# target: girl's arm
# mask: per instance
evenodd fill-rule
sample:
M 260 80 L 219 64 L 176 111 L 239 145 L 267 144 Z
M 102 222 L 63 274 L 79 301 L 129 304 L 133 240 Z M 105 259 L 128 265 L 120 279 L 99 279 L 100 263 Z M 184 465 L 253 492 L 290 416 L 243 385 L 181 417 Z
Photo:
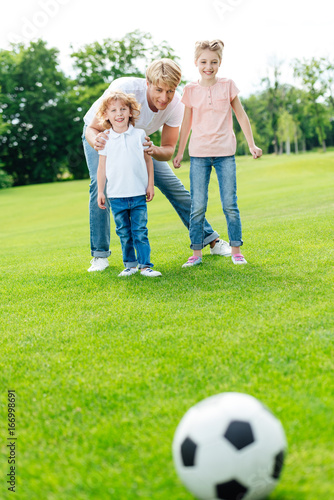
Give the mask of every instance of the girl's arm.
M 183 154 L 185 149 L 190 132 L 192 123 L 192 108 L 185 106 L 183 119 L 181 129 L 179 141 L 178 153 L 177 154 L 173 161 L 174 168 L 178 168 L 181 166 L 181 162 L 183 158 Z
M 152 200 L 154 196 L 154 172 L 153 161 L 149 154 L 145 151 L 144 153 L 144 157 L 146 164 L 148 175 L 148 184 L 146 192 L 146 198 L 147 202 L 153 201 Z
M 254 140 L 252 131 L 249 119 L 240 101 L 238 95 L 232 100 L 231 104 L 236 116 L 239 123 L 247 141 L 250 151 L 254 159 L 259 158 L 262 154 L 262 150 L 256 146 Z
M 105 196 L 104 192 L 106 180 L 106 156 L 100 155 L 99 157 L 99 161 L 97 174 L 98 192 L 98 204 L 99 208 L 104 209 L 106 209 L 105 202 Z

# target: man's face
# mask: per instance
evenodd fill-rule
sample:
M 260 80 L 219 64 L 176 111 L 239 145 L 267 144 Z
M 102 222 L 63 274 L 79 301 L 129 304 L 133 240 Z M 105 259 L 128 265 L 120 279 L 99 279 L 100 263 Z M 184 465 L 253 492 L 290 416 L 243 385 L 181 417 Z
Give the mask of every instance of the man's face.
M 148 89 L 147 90 L 147 98 L 150 109 L 155 112 L 159 110 L 165 110 L 168 105 L 173 99 L 176 89 L 170 87 L 163 83 L 158 82 L 155 84 L 147 82 Z

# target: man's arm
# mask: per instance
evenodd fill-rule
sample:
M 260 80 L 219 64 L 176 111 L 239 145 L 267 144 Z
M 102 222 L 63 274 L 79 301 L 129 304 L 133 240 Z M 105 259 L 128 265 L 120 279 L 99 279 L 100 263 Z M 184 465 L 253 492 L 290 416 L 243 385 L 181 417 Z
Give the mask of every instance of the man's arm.
M 106 140 L 108 139 L 108 136 L 104 133 L 104 129 L 100 124 L 96 116 L 95 116 L 93 120 L 87 128 L 85 135 L 86 139 L 90 146 L 96 150 L 100 150 L 104 149 Z
M 164 125 L 162 130 L 161 141 L 161 145 L 160 147 L 152 145 L 144 151 L 158 161 L 167 161 L 171 159 L 174 153 L 179 134 L 179 127 L 171 127 L 165 124 Z

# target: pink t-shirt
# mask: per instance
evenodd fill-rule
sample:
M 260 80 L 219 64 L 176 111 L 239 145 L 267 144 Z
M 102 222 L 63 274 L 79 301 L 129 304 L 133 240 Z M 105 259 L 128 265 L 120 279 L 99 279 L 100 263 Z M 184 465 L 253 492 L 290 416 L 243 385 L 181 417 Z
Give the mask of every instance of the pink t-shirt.
M 229 156 L 234 155 L 236 150 L 236 139 L 233 130 L 233 123 L 231 106 L 231 102 L 237 95 L 240 91 L 232 80 L 224 78 L 218 78 L 218 81 L 213 85 L 209 87 L 202 86 L 197 82 L 189 83 L 184 87 L 182 101 L 184 105 L 192 109 L 192 133 L 189 145 L 189 152 L 190 156 L 201 157 L 206 157 Z

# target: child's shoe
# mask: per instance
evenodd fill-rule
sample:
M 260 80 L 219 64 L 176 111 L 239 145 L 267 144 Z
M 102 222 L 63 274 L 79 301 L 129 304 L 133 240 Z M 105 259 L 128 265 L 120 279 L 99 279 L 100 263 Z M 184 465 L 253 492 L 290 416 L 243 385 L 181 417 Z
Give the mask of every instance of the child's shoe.
M 135 274 L 138 270 L 136 267 L 131 267 L 133 268 L 126 268 L 118 275 L 119 277 L 128 276 Z
M 161 273 L 150 268 L 146 268 L 142 270 L 141 271 L 141 275 L 149 277 L 158 277 L 163 275 Z
M 234 264 L 247 264 L 247 262 L 243 255 L 239 253 L 238 254 L 232 255 L 232 260 Z
M 201 257 L 191 256 L 186 263 L 181 266 L 184 267 L 188 267 L 197 265 L 202 263 L 202 259 Z

